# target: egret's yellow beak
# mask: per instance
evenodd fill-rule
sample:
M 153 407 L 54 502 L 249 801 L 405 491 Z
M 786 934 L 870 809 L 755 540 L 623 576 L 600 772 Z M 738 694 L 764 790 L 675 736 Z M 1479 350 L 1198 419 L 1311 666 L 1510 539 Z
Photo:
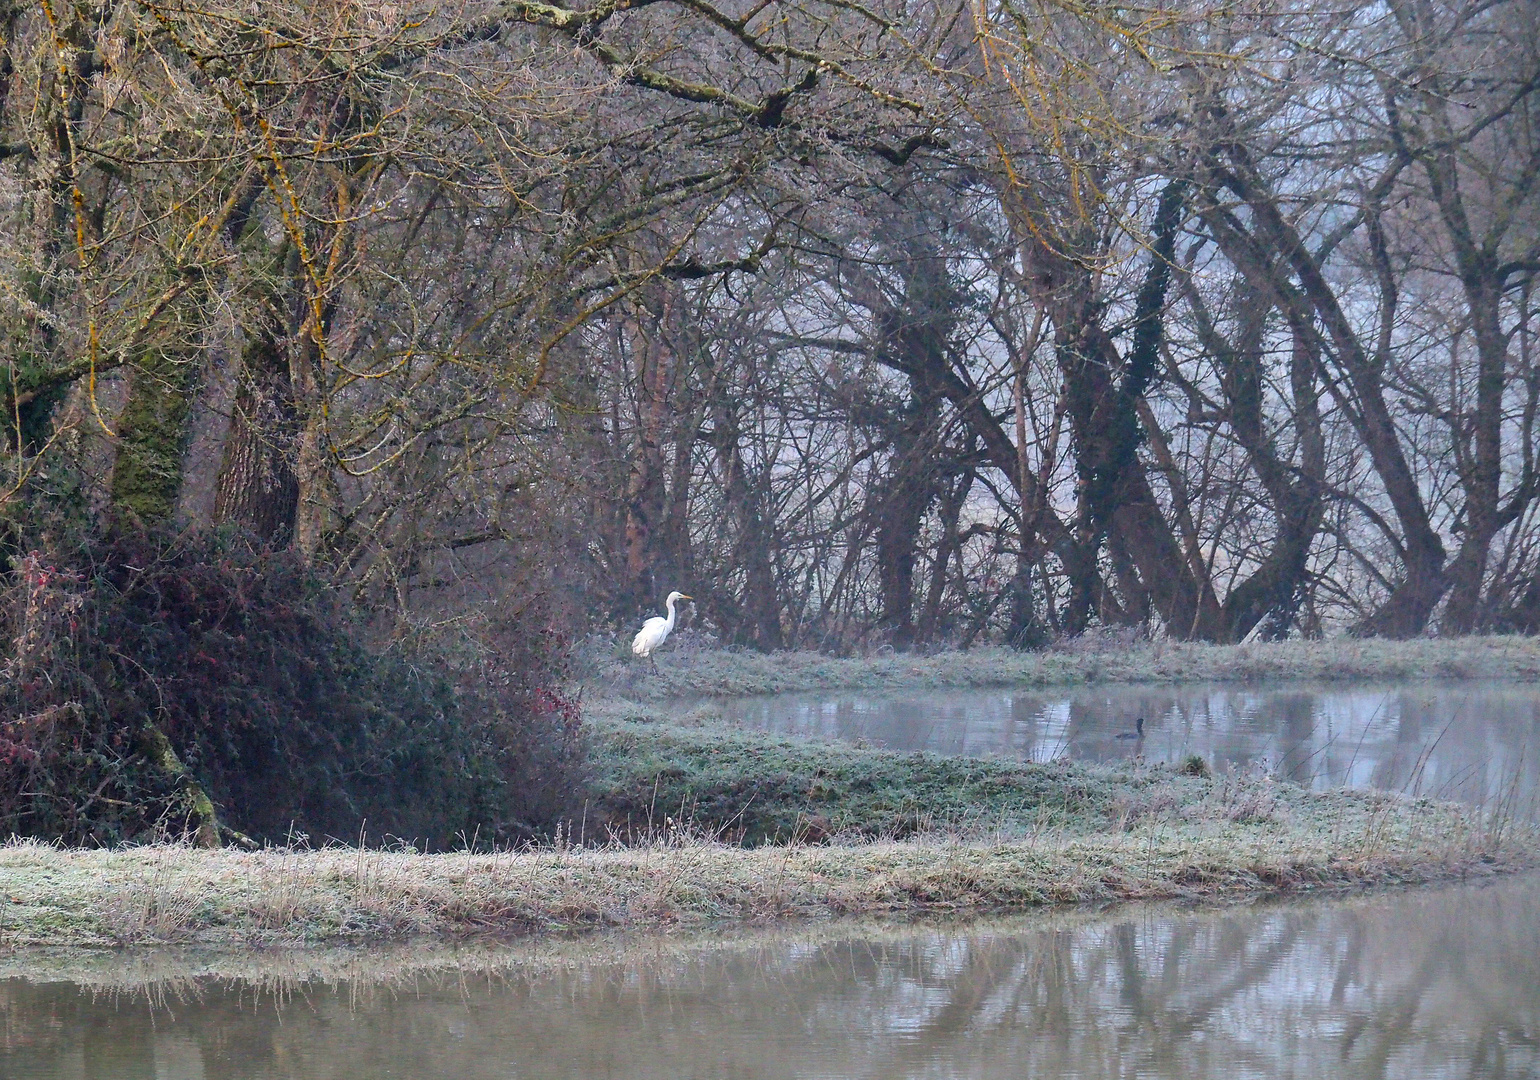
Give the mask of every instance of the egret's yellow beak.
M 693 597 L 687 595 L 681 594 L 680 599 L 685 600 L 693 601 Z

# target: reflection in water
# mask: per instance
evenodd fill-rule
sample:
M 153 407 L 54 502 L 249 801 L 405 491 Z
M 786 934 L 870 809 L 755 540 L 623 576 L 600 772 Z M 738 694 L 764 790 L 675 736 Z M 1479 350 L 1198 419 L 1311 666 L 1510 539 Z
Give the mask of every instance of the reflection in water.
M 200 980 L 151 1006 L 143 992 L 121 995 L 17 978 L 0 983 L 0 1077 L 147 1080 L 430 1077 L 663 1078 L 923 1077 L 972 1078 L 1511 1077 L 1540 1076 L 1540 879 L 1423 892 L 1193 914 L 1126 908 L 1089 922 L 1022 920 L 948 930 L 910 929 L 845 940 L 796 937 L 692 948 L 640 946 L 618 958 L 371 988 L 363 983 L 299 986 L 279 1000 L 243 985 Z
M 1222 769 L 1260 766 L 1312 786 L 1366 785 L 1491 805 L 1502 799 L 1532 817 L 1540 799 L 1540 686 L 1512 684 L 1421 684 L 1390 687 L 1253 689 L 1217 686 L 1146 687 L 926 692 L 881 697 L 874 695 L 785 695 L 722 701 L 716 709 L 724 719 L 767 730 L 846 740 L 864 739 L 895 749 L 967 754 L 1004 753 L 1040 761 L 1062 756 L 1094 761 L 1121 759 L 1140 752 L 1148 760 L 1175 761 L 1196 752 Z M 1130 730 L 1138 716 L 1147 717 L 1146 737 L 1138 743 L 1115 740 L 1115 733 Z

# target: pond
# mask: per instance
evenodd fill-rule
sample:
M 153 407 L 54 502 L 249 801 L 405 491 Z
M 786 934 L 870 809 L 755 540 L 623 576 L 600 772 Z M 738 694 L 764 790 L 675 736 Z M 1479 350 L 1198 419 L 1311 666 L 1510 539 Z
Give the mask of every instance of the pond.
M 1038 761 L 1064 756 L 1087 761 L 1109 761 L 1140 755 L 1147 760 L 1178 761 L 1197 753 L 1218 770 L 1260 768 L 1313 787 L 1370 786 L 1505 808 L 1532 818 L 1540 807 L 1540 685 L 1505 683 L 1418 683 L 1380 686 L 1109 686 L 1053 689 L 797 695 L 722 700 L 711 707 L 723 719 L 757 729 L 952 754 L 1007 754 Z M 1143 739 L 1117 737 L 1134 733 L 1138 717 L 1146 718 Z
M 329 976 L 265 975 L 314 962 L 276 954 L 236 957 L 233 976 L 230 957 L 123 953 L 86 961 L 14 952 L 0 958 L 0 1075 L 12 1080 L 381 1080 L 385 1078 L 668 1078 L 874 1078 L 1176 1078 L 1317 1077 L 1354 1078 L 1533 1077 L 1540 1074 L 1540 878 L 1438 889 L 1190 912 L 1168 907 L 1126 907 L 1103 913 L 1065 912 L 956 926 L 823 926 L 465 949 L 426 975 L 372 953 L 356 953 Z

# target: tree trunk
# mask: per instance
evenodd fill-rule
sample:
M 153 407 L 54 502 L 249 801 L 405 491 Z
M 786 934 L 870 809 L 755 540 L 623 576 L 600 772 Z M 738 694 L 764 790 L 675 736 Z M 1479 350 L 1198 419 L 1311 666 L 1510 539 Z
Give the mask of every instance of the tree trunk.
M 270 321 L 252 328 L 241 357 L 241 368 L 221 465 L 215 488 L 214 521 L 240 525 L 263 543 L 275 548 L 287 547 L 293 538 L 299 500 L 299 486 L 295 471 L 295 446 L 300 426 L 287 360 Z
M 1318 260 L 1257 177 L 1249 155 L 1239 143 L 1229 144 L 1228 151 L 1235 159 L 1235 168 L 1221 161 L 1217 152 L 1209 156 L 1210 180 L 1244 200 L 1250 212 L 1257 237 L 1242 233 L 1232 217 L 1211 199 L 1204 214 L 1218 242 L 1232 261 L 1265 287 L 1297 333 L 1315 337 L 1318 322 L 1331 349 L 1312 346 L 1318 355 L 1333 355 L 1347 381 L 1347 393 L 1338 390 L 1346 412 L 1369 455 L 1399 522 L 1403 576 L 1383 605 L 1357 628 L 1360 633 L 1399 638 L 1420 634 L 1447 587 L 1446 550 L 1432 524 L 1418 481 L 1407 460 L 1384 392 L 1380 363 L 1367 354 Z M 1277 265 L 1264 265 L 1257 255 L 1257 248 L 1277 253 Z M 1290 273 L 1299 281 L 1297 287 L 1287 278 Z
M 632 348 L 639 364 L 636 443 L 632 453 L 624 500 L 625 587 L 622 592 L 622 602 L 632 609 L 644 607 L 663 591 L 656 579 L 657 550 L 665 524 L 667 490 L 662 445 L 669 414 L 668 393 L 670 370 L 668 350 L 632 320 L 629 325 Z
M 1123 597 L 1121 615 L 1136 614 L 1148 599 L 1174 638 L 1211 640 L 1222 634 L 1222 612 L 1209 583 L 1189 564 L 1158 502 L 1138 450 L 1142 438 L 1138 406 L 1153 379 L 1157 367 L 1176 236 L 1186 198 L 1186 183 L 1172 180 L 1162 192 L 1153 222 L 1151 259 L 1136 302 L 1133 341 L 1124 359 L 1099 323 L 1100 307 L 1086 272 L 1076 271 L 1074 289 L 1061 289 L 1054 314 L 1057 356 L 1066 381 L 1067 406 L 1079 475 L 1081 520 L 1077 529 L 1081 545 L 1095 551 L 1106 537 Z M 1097 599 L 1098 610 L 1111 611 L 1104 591 Z
M 932 562 L 930 579 L 922 609 L 918 633 L 919 640 L 926 642 L 937 640 L 943 633 L 942 605 L 952 560 L 961 547 L 962 540 L 959 535 L 959 519 L 976 479 L 972 466 L 964 467 L 956 480 L 944 485 L 939 512 L 941 533 Z
M 1528 500 L 1522 495 L 1511 500 L 1508 507 L 1500 507 L 1503 402 L 1508 364 L 1507 338 L 1501 327 L 1502 278 L 1492 260 L 1462 246 L 1460 264 L 1477 352 L 1477 393 L 1473 439 L 1458 457 L 1463 460 L 1460 471 L 1465 494 L 1465 534 L 1460 549 L 1448 568 L 1449 596 L 1439 627 L 1445 634 L 1467 634 L 1479 631 L 1483 626 L 1482 591 L 1493 539 L 1504 526 L 1523 512 Z
M 220 836 L 221 827 L 213 804 L 199 782 L 186 768 L 162 730 L 152 724 L 143 731 L 141 738 L 145 758 L 181 792 L 185 803 L 188 822 L 194 826 L 194 844 L 205 849 L 221 847 Z
M 176 508 L 183 477 L 183 454 L 188 440 L 188 424 L 197 377 L 197 366 L 192 359 L 175 355 L 166 350 L 155 350 L 143 359 L 135 372 L 127 403 L 118 418 L 118 449 L 112 472 L 110 494 L 115 515 L 121 520 L 144 528 L 169 521 Z
M 1325 446 L 1315 374 L 1317 363 L 1310 337 L 1294 332 L 1290 366 L 1290 384 L 1300 461 L 1297 466 L 1280 454 L 1263 410 L 1263 354 L 1269 314 L 1275 309 L 1267 293 L 1258 289 L 1245 296 L 1239 306 L 1240 329 L 1233 344 L 1220 336 L 1195 290 L 1186 290 L 1201 340 L 1220 369 L 1231 430 L 1247 455 L 1247 462 L 1268 495 L 1276 524 L 1275 537 L 1252 574 L 1232 588 L 1223 606 L 1224 640 L 1238 641 L 1247 637 L 1262 620 L 1268 619 L 1267 637 L 1284 636 L 1306 596 L 1305 568 L 1324 514 Z
M 723 490 L 727 511 L 735 526 L 731 565 L 744 569 L 744 593 L 741 603 L 727 604 L 717 598 L 709 601 L 735 643 L 748 644 L 765 652 L 780 648 L 784 643 L 781 619 L 781 606 L 772 562 L 773 532 L 766 524 L 757 493 L 751 485 L 741 450 L 741 428 L 735 403 L 720 390 L 715 396 L 711 437 L 723 476 Z
M 205 310 L 212 296 L 204 286 L 193 287 L 162 312 L 156 333 L 173 336 L 178 345 L 150 350 L 137 366 L 127 402 L 118 419 L 119 445 L 112 476 L 111 497 L 118 517 L 145 526 L 168 521 L 175 511 L 183 480 L 183 457 L 190 434 L 189 419 L 200 374 L 201 346 L 207 339 Z M 237 196 L 228 203 L 218 232 L 232 245 L 248 227 L 251 209 L 262 186 L 254 174 L 236 187 Z
M 940 410 L 937 397 L 912 381 L 913 399 L 902 415 L 896 432 L 888 477 L 874 498 L 875 535 L 882 622 L 890 631 L 893 648 L 905 651 L 914 643 L 914 572 L 924 515 L 937 494 L 931 441 Z

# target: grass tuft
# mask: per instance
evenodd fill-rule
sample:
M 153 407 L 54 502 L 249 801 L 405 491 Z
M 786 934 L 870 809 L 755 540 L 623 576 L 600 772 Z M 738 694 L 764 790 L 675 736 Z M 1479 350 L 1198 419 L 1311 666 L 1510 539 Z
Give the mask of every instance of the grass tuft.
M 1201 755 L 1195 753 L 1187 756 L 1178 766 L 1178 771 L 1183 775 L 1193 777 L 1207 777 L 1211 775 L 1211 770 L 1209 765 Z

